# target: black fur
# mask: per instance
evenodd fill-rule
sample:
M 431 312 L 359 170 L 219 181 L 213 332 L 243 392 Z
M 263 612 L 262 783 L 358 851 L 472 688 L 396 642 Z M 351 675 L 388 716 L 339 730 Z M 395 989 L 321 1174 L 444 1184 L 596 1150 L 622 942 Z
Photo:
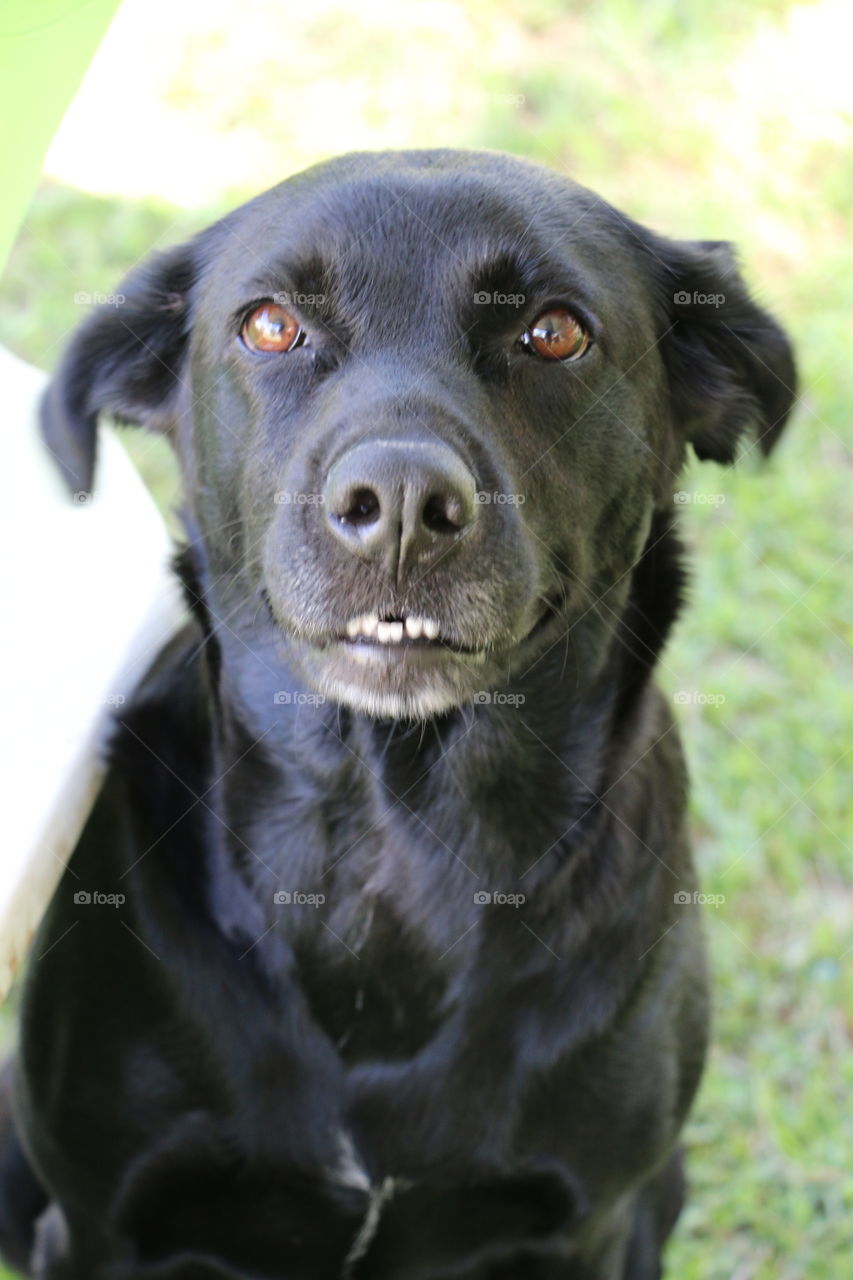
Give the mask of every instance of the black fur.
M 194 615 L 118 717 L 107 783 L 37 937 L 24 1000 L 14 1101 L 0 1166 L 0 1237 L 9 1257 L 41 1280 L 528 1280 L 654 1280 L 684 1193 L 677 1138 L 703 1068 L 707 998 L 698 910 L 677 900 L 696 885 L 685 835 L 685 773 L 673 719 L 650 678 L 679 607 L 683 574 L 671 500 L 685 451 L 730 462 L 743 435 L 772 447 L 793 399 L 794 372 L 785 335 L 749 298 L 725 245 L 673 243 L 627 221 L 592 194 L 540 168 L 501 155 L 428 152 L 349 156 L 290 180 L 129 277 L 125 305 L 102 309 L 75 335 L 44 402 L 44 431 L 73 491 L 92 486 L 99 412 L 168 433 L 184 470 L 188 543 L 177 562 Z M 396 570 L 344 547 L 322 502 L 333 466 L 366 439 L 452 465 L 493 499 Z M 438 618 L 441 642 L 380 665 L 358 665 L 342 635 L 350 617 Z M 238 339 L 243 317 L 259 300 L 286 292 L 308 340 L 286 355 L 253 354 Z M 518 340 L 538 315 L 557 304 L 572 307 L 594 339 L 584 356 L 567 364 L 537 359 Z M 74 901 L 81 891 L 124 896 L 117 907 Z

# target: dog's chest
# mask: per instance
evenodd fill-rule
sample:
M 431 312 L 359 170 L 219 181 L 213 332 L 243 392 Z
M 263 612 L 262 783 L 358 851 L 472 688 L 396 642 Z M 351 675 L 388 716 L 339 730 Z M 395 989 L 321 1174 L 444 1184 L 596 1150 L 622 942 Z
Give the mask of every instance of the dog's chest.
M 517 907 L 501 901 L 524 895 L 480 889 L 483 879 L 472 864 L 489 859 L 491 850 L 460 845 L 461 857 L 429 831 L 413 839 L 411 830 L 373 831 L 353 842 L 331 848 L 324 869 L 312 882 L 316 904 L 288 914 L 287 924 L 299 982 L 316 1021 L 347 1063 L 369 1060 L 397 1061 L 410 1058 L 426 1048 L 469 995 L 471 984 L 465 977 L 473 964 L 482 977 L 495 950 L 489 943 L 499 922 L 524 937 Z
M 525 807 L 520 781 L 501 800 L 463 794 L 462 780 L 442 787 L 431 774 L 429 790 L 394 776 L 380 788 L 376 771 L 367 777 L 349 764 L 347 769 L 312 787 L 293 788 L 285 822 L 260 823 L 245 837 L 252 848 L 261 829 L 274 849 L 267 860 L 275 869 L 287 900 L 277 903 L 266 879 L 255 884 L 255 899 L 266 898 L 264 924 L 286 942 L 293 975 L 313 1021 L 348 1067 L 368 1062 L 404 1064 L 426 1054 L 439 1054 L 444 1062 L 485 1023 L 499 1053 L 512 1041 L 512 1020 L 505 1013 L 530 1002 L 517 996 L 535 973 L 549 985 L 556 975 L 541 972 L 554 962 L 553 919 L 540 920 L 535 891 L 523 876 L 567 825 L 562 811 L 541 831 L 535 817 L 524 825 L 512 811 Z M 405 793 L 405 804 L 392 798 Z
M 453 947 L 470 931 L 474 892 L 460 883 L 449 887 L 447 873 L 433 865 L 417 866 L 420 857 L 411 850 L 380 847 L 378 840 L 373 848 L 365 847 L 322 879 L 324 900 L 292 938 L 299 980 L 315 1018 L 346 1062 L 368 1059 L 397 1060 L 413 1057 L 429 1043 L 453 1007 L 453 979 L 466 951 Z
M 448 983 L 442 968 L 418 946 L 418 938 L 406 935 L 384 901 L 372 901 L 365 904 L 365 930 L 357 952 L 329 926 L 321 925 L 324 936 L 298 939 L 295 947 L 298 978 L 315 1020 L 330 1039 L 343 1060 L 353 1062 L 368 1059 L 394 1060 L 414 1056 L 431 1040 L 441 1024 Z

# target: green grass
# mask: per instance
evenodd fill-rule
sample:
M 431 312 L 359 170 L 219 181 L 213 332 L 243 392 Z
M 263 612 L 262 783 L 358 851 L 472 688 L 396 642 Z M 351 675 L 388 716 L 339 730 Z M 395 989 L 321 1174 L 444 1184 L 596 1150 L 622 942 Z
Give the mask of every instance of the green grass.
M 233 78 L 227 112 L 281 154 L 280 173 L 335 149 L 336 128 L 350 145 L 476 145 L 510 149 L 567 169 L 634 216 L 674 235 L 736 239 L 758 296 L 782 317 L 799 349 L 802 400 L 777 455 L 763 466 L 751 455 L 732 471 L 693 463 L 682 489 L 726 496 L 720 505 L 687 505 L 681 515 L 694 559 L 691 601 L 659 673 L 664 690 L 692 699 L 679 708 L 693 780 L 692 823 L 704 889 L 726 899 L 706 913 L 716 993 L 716 1028 L 711 1062 L 687 1133 L 693 1194 L 670 1251 L 670 1274 L 678 1280 L 835 1280 L 853 1273 L 849 1226 L 850 1064 L 846 1011 L 853 1007 L 849 959 L 851 824 L 849 747 L 853 741 L 850 572 L 853 259 L 846 228 L 853 199 L 849 117 L 825 125 L 819 111 L 822 66 L 814 67 L 814 102 L 798 79 L 798 53 L 821 6 L 773 2 L 699 7 L 658 0 L 640 6 L 617 0 L 591 6 L 544 0 L 536 6 L 469 1 L 426 9 L 347 12 L 343 25 L 329 21 L 329 8 L 294 32 L 271 12 L 270 48 L 289 40 L 287 101 L 317 101 L 318 87 L 350 104 L 346 119 L 318 120 L 312 140 L 287 113 L 270 111 L 278 65 L 267 52 L 251 78 Z M 37 195 L 0 290 L 0 342 L 48 368 L 83 311 L 74 293 L 112 290 L 126 269 L 153 246 L 177 240 L 250 191 L 225 189 L 215 207 L 187 212 L 45 185 Z M 215 30 L 200 35 L 170 93 L 174 110 L 208 112 L 214 128 L 224 128 L 205 59 L 230 57 Z M 162 505 L 176 493 L 175 467 L 161 442 L 130 432 L 126 440 Z M 792 21 L 804 23 L 789 40 L 790 94 L 777 46 Z

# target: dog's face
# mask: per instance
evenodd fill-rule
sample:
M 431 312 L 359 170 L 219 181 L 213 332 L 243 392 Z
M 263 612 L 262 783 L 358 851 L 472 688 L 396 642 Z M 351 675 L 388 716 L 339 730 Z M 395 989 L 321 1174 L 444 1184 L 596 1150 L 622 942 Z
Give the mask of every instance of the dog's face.
M 269 652 L 321 693 L 367 714 L 424 718 L 522 674 L 568 631 L 583 629 L 588 662 L 602 660 L 656 510 L 671 505 L 686 445 L 701 455 L 729 462 L 746 430 L 769 449 L 791 408 L 794 375 L 788 343 L 774 322 L 750 301 L 726 245 L 669 242 L 628 221 L 591 193 L 544 169 L 504 156 L 476 153 L 422 152 L 348 156 L 296 176 L 131 276 L 121 289 L 126 303 L 97 314 L 78 333 L 44 403 L 45 433 L 75 491 L 91 486 L 96 413 L 101 410 L 169 433 L 181 458 L 188 508 L 204 552 L 206 601 L 212 620 Z

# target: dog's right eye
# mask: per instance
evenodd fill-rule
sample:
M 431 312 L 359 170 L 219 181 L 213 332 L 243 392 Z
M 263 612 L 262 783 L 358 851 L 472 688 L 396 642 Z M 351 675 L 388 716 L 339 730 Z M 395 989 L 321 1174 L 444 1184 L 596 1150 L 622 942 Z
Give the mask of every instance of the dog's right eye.
M 241 337 L 244 343 L 250 350 L 263 352 L 280 353 L 290 351 L 305 341 L 305 334 L 295 316 L 277 303 L 269 301 L 256 306 L 244 320 L 241 330 Z
M 566 308 L 554 307 L 542 312 L 521 337 L 522 345 L 533 354 L 545 359 L 565 362 L 577 359 L 585 353 L 591 342 L 591 336 L 576 315 Z

